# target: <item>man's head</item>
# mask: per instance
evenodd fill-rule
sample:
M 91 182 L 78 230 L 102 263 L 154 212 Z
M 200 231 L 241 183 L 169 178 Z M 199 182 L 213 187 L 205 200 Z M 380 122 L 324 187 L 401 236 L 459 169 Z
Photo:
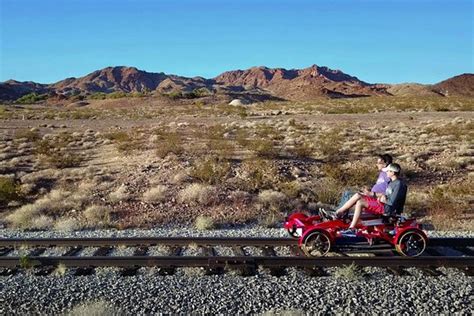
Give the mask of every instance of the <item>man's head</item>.
M 383 169 L 384 168 L 390 164 L 391 164 L 393 160 L 391 155 L 387 154 L 382 154 L 384 155 L 378 155 L 377 158 L 377 166 L 379 170 Z
M 388 165 L 386 169 L 387 170 L 387 174 L 390 178 L 392 174 L 398 177 L 400 175 L 401 169 L 400 165 L 396 163 L 392 163 Z

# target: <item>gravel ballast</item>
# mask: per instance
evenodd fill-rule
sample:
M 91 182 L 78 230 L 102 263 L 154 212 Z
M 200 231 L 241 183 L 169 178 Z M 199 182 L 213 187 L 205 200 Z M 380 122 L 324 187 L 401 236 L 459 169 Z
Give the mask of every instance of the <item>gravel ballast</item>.
M 173 276 L 160 276 L 151 268 L 141 268 L 136 276 L 122 277 L 117 269 L 98 268 L 94 275 L 76 277 L 69 269 L 64 275 L 36 276 L 26 270 L 11 276 L 0 276 L 0 314 L 55 314 L 67 312 L 80 303 L 98 301 L 104 301 L 127 314 L 172 313 L 187 314 L 191 313 L 246 314 L 288 310 L 313 313 L 426 314 L 448 314 L 457 313 L 472 315 L 473 311 L 472 302 L 474 298 L 472 278 L 455 269 L 439 269 L 446 275 L 435 277 L 428 276 L 415 269 L 409 269 L 411 276 L 397 277 L 389 274 L 384 269 L 365 268 L 356 279 L 337 278 L 333 267 L 328 277 L 308 277 L 302 270 L 288 269 L 287 275 L 275 277 L 262 269 L 254 276 L 242 277 L 230 272 L 223 275 L 205 275 L 201 273 L 189 273 L 184 269 L 178 269 Z M 286 237 L 286 232 L 282 229 L 255 228 L 217 230 L 201 232 L 190 229 L 168 229 L 109 231 L 84 231 L 71 233 L 51 232 L 28 232 L 0 230 L 0 237 L 85 237 L 178 236 L 245 236 Z M 428 232 L 432 237 L 473 237 L 473 232 Z M 128 249 L 119 249 L 116 254 L 128 253 Z

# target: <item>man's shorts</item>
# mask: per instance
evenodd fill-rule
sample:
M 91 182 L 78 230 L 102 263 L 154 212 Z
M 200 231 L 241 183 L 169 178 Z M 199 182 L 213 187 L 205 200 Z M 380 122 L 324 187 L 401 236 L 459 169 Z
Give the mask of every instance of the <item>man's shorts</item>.
M 375 214 L 379 215 L 384 214 L 384 204 L 378 201 L 377 198 L 372 197 L 363 195 L 363 198 L 367 204 L 368 206 L 363 210 L 368 213 Z

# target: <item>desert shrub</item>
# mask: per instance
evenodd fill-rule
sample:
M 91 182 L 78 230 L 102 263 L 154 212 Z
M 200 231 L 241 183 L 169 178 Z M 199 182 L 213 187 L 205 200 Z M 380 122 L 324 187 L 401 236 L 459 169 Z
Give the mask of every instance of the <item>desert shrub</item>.
M 11 201 L 17 200 L 20 198 L 19 191 L 20 193 L 20 188 L 18 184 L 16 184 L 14 180 L 10 178 L 6 177 L 0 177 L 0 205 L 4 205 L 9 203 Z
M 104 206 L 96 205 L 91 205 L 82 213 L 87 221 L 87 222 L 90 227 L 109 227 L 111 222 L 110 209 Z
M 278 148 L 276 148 L 272 140 L 266 139 L 258 139 L 252 141 L 247 145 L 248 149 L 254 152 L 257 157 L 272 159 L 276 158 L 279 156 L 279 152 Z
M 337 163 L 326 163 L 321 166 L 321 170 L 325 176 L 333 179 L 339 182 L 343 182 L 345 177 L 345 172 L 341 165 Z
M 194 225 L 197 230 L 205 231 L 203 230 L 210 230 L 214 228 L 215 226 L 215 224 L 212 218 L 208 216 L 200 215 L 195 219 L 195 221 Z
M 288 150 L 292 156 L 296 157 L 297 158 L 302 158 L 302 159 L 311 157 L 314 151 L 312 147 L 309 143 L 305 142 L 294 145 L 293 147 L 288 148 Z
M 344 175 L 342 179 L 345 184 L 349 186 L 357 186 L 373 184 L 375 179 L 377 178 L 378 170 L 372 165 L 364 164 L 360 163 L 352 164 L 345 169 Z
M 173 91 L 167 94 L 163 94 L 166 96 L 170 98 L 171 99 L 176 100 L 182 98 L 183 98 L 183 93 L 180 91 Z
M 300 181 L 290 181 L 288 182 L 282 182 L 277 184 L 278 189 L 289 198 L 292 199 L 298 198 L 305 190 L 305 188 Z
M 152 188 L 146 191 L 143 195 L 143 200 L 150 203 L 159 202 L 163 201 L 166 197 L 167 187 L 163 185 L 159 185 L 157 186 Z
M 283 215 L 282 214 L 275 211 L 270 211 L 264 213 L 260 215 L 259 222 L 259 224 L 265 227 L 270 228 L 275 228 L 279 226 L 283 219 Z
M 178 193 L 178 201 L 182 203 L 187 203 L 191 205 L 201 205 L 205 206 L 210 204 L 216 202 L 217 196 L 216 198 L 217 193 L 215 187 L 198 183 L 194 183 L 189 185 Z
M 107 94 L 102 92 L 94 92 L 96 93 L 92 93 L 88 98 L 90 99 L 103 100 L 107 98 Z
M 210 139 L 207 144 L 207 148 L 210 150 L 208 151 L 213 153 L 221 158 L 225 158 L 229 159 L 233 157 L 235 153 L 235 148 L 233 144 L 230 140 L 222 139 Z
M 440 185 L 433 188 L 429 191 L 427 207 L 427 212 L 431 217 L 433 225 L 438 229 L 455 229 L 464 215 L 462 214 L 470 211 L 469 202 L 467 197 L 472 193 L 472 180 L 466 180 L 456 184 L 452 184 L 448 186 L 444 185 Z
M 41 137 L 39 131 L 35 129 L 21 129 L 23 130 L 18 130 L 15 134 L 15 138 L 20 139 L 25 139 L 29 142 L 34 142 L 38 141 Z
M 323 178 L 316 181 L 313 185 L 312 190 L 319 202 L 327 204 L 336 205 L 338 202 L 341 196 L 343 188 L 338 181 L 331 178 Z
M 270 162 L 262 159 L 250 159 L 245 161 L 240 165 L 239 176 L 241 181 L 239 185 L 242 190 L 252 192 L 268 189 L 271 189 L 275 187 L 275 184 L 280 182 L 281 178 L 276 167 Z
M 129 96 L 127 93 L 120 91 L 115 91 L 117 92 L 113 92 L 107 95 L 108 98 L 113 99 L 123 98 Z
M 270 190 L 265 190 L 261 192 L 260 192 L 258 196 L 258 200 L 262 205 L 264 208 L 272 210 L 279 211 L 283 210 L 287 205 L 287 198 L 285 194 L 281 192 Z
M 157 156 L 161 158 L 165 158 L 168 154 L 172 153 L 176 155 L 181 155 L 184 151 L 182 144 L 182 138 L 178 133 L 172 132 L 158 131 L 154 131 L 157 136 L 155 143 L 155 147 L 156 147 L 155 151 Z
M 129 133 L 122 131 L 116 131 L 118 132 L 113 132 L 104 134 L 103 137 L 112 141 L 116 144 L 117 149 L 122 152 L 129 152 L 141 149 L 142 148 L 142 144 L 140 140 L 133 137 L 129 135 Z
M 235 138 L 236 142 L 241 146 L 245 148 L 246 147 L 248 147 L 251 141 L 250 139 L 249 141 L 249 134 L 247 130 L 245 129 L 239 129 L 236 131 Z
M 49 94 L 39 94 L 32 92 L 34 93 L 30 93 L 19 98 L 15 101 L 15 103 L 22 104 L 31 104 L 43 101 L 47 99 L 48 95 Z
M 77 305 L 70 311 L 65 315 L 70 316 L 116 316 L 127 315 L 123 311 L 109 302 L 103 301 L 93 301 L 91 302 L 87 302 Z
M 215 184 L 222 183 L 228 175 L 231 169 L 230 163 L 223 160 L 217 157 L 206 157 L 196 161 L 191 171 L 190 175 L 194 178 L 202 182 L 214 185 Z
M 56 155 L 52 155 L 44 158 L 41 160 L 43 161 L 48 165 L 59 169 L 76 167 L 80 166 L 84 159 L 81 155 L 72 153 L 63 153 L 61 154 L 57 153 Z
M 103 137 L 112 141 L 119 142 L 125 142 L 130 141 L 131 138 L 127 132 L 121 131 L 114 131 L 116 132 L 111 132 L 103 134 Z
M 210 90 L 204 87 L 200 88 L 198 88 L 193 90 L 193 93 L 195 97 L 203 97 L 211 95 L 213 93 Z
M 339 155 L 342 150 L 343 138 L 340 134 L 340 129 L 335 129 L 331 130 L 319 134 L 317 142 L 315 147 L 322 155 L 327 157 L 333 160 L 339 160 Z
M 128 189 L 125 185 L 121 185 L 121 186 L 117 188 L 112 192 L 109 195 L 109 200 L 114 203 L 116 203 L 122 201 L 127 201 L 131 198 L 131 194 L 129 193 Z
M 42 162 L 52 167 L 59 168 L 59 169 L 66 168 L 77 167 L 84 161 L 84 157 L 79 153 L 72 152 L 71 150 L 65 150 L 71 140 L 70 135 L 63 135 L 58 139 L 54 140 L 42 140 L 35 142 L 34 151 L 39 157 Z

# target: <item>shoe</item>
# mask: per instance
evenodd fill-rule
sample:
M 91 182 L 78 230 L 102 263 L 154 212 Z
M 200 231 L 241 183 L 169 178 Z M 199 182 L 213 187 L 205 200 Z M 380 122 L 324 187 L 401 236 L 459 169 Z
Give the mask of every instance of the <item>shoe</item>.
M 348 237 L 355 237 L 357 232 L 358 231 L 354 228 L 348 228 L 348 229 L 340 231 L 340 234 Z
M 334 220 L 338 218 L 336 213 L 333 211 L 327 210 L 323 208 L 319 208 L 319 213 L 323 215 L 325 217 L 329 219 L 330 219 Z

